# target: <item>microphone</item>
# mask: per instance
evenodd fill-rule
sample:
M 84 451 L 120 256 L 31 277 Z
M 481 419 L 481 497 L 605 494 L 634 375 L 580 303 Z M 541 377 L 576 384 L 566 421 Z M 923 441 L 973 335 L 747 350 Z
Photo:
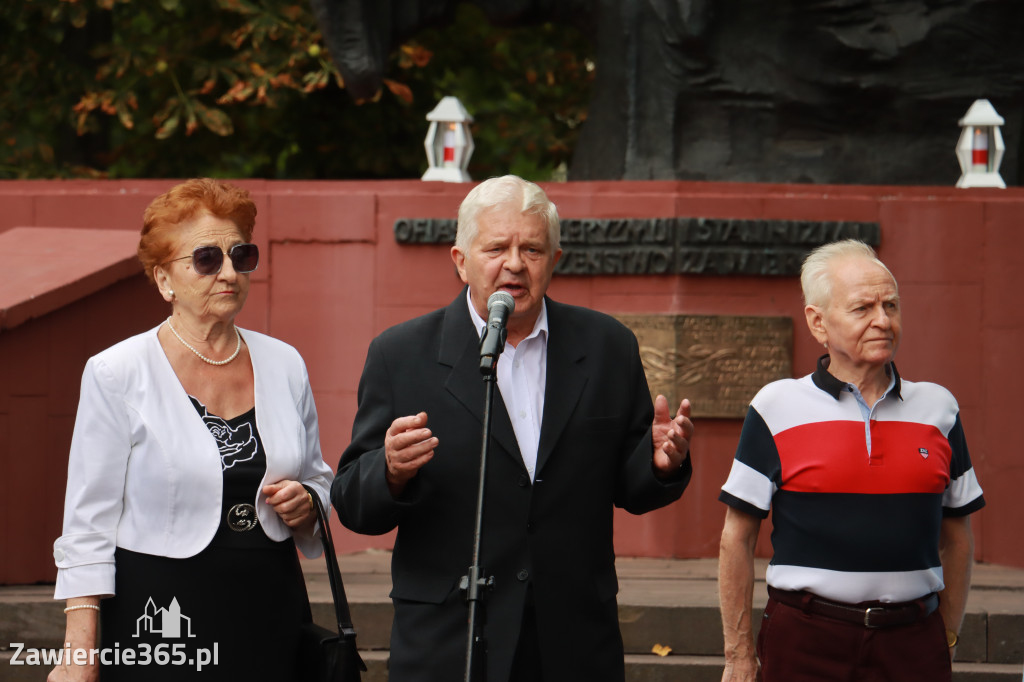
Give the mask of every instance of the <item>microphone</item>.
M 480 354 L 481 358 L 480 367 L 481 372 L 486 374 L 493 372 L 498 359 L 503 351 L 507 336 L 507 330 L 506 326 L 508 318 L 515 309 L 515 302 L 511 295 L 503 291 L 497 291 L 489 297 L 487 303 L 488 315 L 487 326 L 481 339 L 480 348 Z

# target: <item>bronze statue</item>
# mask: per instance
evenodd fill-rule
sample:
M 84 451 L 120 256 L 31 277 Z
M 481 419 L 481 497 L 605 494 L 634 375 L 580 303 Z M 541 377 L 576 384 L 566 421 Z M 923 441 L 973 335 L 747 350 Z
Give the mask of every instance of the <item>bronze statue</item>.
M 1001 171 L 1008 185 L 1016 184 L 1022 108 L 1024 5 L 1017 0 L 776 0 L 466 0 L 478 5 L 492 23 L 507 25 L 552 21 L 570 24 L 594 37 L 597 69 L 589 111 L 570 167 L 570 179 L 682 179 L 727 181 L 953 185 L 960 173 L 953 150 L 959 133 L 957 122 L 976 98 L 988 98 L 1006 120 L 1003 132 L 1007 148 Z M 460 0 L 311 0 L 328 45 L 353 97 L 370 98 L 380 86 L 388 52 L 426 26 L 447 23 Z

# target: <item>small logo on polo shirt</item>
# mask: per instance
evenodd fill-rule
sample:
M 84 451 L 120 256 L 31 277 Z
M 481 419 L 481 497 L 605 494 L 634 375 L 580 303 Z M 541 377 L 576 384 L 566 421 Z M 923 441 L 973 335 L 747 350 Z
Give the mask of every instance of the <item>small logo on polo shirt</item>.
M 919 448 L 918 450 L 920 454 L 924 459 L 928 458 L 929 454 L 928 450 L 925 448 Z

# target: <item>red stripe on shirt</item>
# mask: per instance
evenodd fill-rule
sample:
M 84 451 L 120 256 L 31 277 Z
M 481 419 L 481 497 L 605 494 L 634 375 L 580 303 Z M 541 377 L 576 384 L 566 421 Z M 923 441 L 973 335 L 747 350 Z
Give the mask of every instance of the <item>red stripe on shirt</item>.
M 915 493 L 943 493 L 949 482 L 951 450 L 945 436 L 934 426 L 909 422 L 871 421 L 872 451 L 869 459 L 863 421 L 829 421 L 803 425 L 775 434 L 782 469 L 782 489 L 793 492 L 882 494 Z

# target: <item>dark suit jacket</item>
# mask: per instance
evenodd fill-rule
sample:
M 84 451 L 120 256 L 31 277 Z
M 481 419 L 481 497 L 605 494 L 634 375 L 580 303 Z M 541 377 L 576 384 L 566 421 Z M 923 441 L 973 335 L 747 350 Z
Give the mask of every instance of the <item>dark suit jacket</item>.
M 549 326 L 546 390 L 535 482 L 531 485 L 499 390 L 495 392 L 481 554 L 482 575 L 494 577 L 494 589 L 485 593 L 488 682 L 507 681 L 519 631 L 527 585 L 533 586 L 544 671 L 546 680 L 623 680 L 623 649 L 618 627 L 613 542 L 613 504 L 639 514 L 679 499 L 691 475 L 689 457 L 676 477 L 664 482 L 653 475 L 651 435 L 652 405 L 634 334 L 608 315 L 547 300 Z M 451 305 L 387 330 L 371 343 L 360 384 L 352 441 L 342 457 L 331 495 L 342 524 L 358 533 L 381 534 L 398 527 L 392 562 L 394 615 L 390 671 L 391 682 L 463 680 L 467 635 L 467 606 L 458 584 L 472 562 L 484 394 L 479 365 L 479 336 L 471 323 L 464 290 Z M 384 436 L 393 419 L 423 411 L 428 413 L 428 426 L 439 440 L 433 460 L 422 468 L 397 501 L 390 496 L 385 480 Z

